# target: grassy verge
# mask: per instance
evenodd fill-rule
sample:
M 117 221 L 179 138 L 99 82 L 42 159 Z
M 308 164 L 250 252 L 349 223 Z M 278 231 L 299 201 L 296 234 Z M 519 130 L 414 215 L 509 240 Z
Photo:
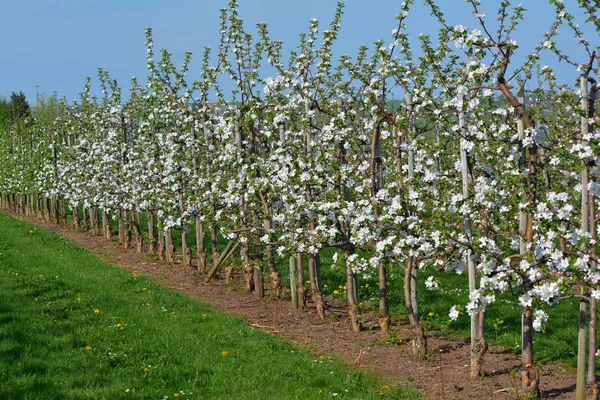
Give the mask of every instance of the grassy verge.
M 225 316 L 206 305 L 192 301 L 184 295 L 163 289 L 143 277 L 104 264 L 71 242 L 19 220 L 0 214 L 0 399 L 223 399 L 416 398 L 415 392 L 400 387 L 384 385 L 378 377 L 356 371 L 331 358 L 316 356 L 245 325 L 242 320 Z

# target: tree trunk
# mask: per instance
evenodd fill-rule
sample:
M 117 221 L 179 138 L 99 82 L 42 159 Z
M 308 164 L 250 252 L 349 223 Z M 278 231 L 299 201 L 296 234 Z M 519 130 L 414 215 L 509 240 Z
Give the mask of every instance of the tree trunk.
M 204 221 L 200 217 L 196 217 L 196 236 L 197 258 L 197 266 L 198 271 L 205 272 L 206 268 L 207 255 L 204 243 L 205 230 L 204 229 Z
M 281 298 L 282 287 L 281 280 L 281 276 L 275 265 L 275 259 L 273 245 L 269 242 L 266 247 L 267 263 L 269 271 L 270 280 L 271 288 L 272 292 L 276 298 Z M 263 224 L 266 232 L 269 232 L 271 228 L 271 221 L 268 219 L 266 219 Z
M 187 226 L 183 226 L 182 229 L 181 239 L 182 241 L 183 266 L 183 267 L 187 269 L 191 269 L 192 267 L 192 256 L 190 247 L 188 246 L 187 239 Z
M 65 199 L 61 199 L 60 202 L 60 209 L 62 217 L 62 221 L 65 226 L 68 225 L 67 210 Z
M 131 216 L 131 225 L 133 229 L 134 235 L 134 241 L 136 245 L 136 250 L 139 254 L 143 252 L 143 235 L 141 227 L 139 220 L 139 214 L 132 211 Z
M 485 314 L 483 311 L 479 311 L 477 320 L 478 324 L 477 340 L 474 345 L 473 352 L 475 356 L 472 363 L 471 373 L 471 377 L 474 378 L 482 376 L 483 370 L 482 372 L 483 367 L 485 354 L 486 354 L 488 349 L 488 345 L 484 335 L 485 319 Z
M 92 231 L 95 236 L 99 236 L 101 234 L 100 229 L 97 213 L 97 211 L 96 207 L 90 207 L 89 209 L 90 219 L 90 223 Z
M 533 311 L 531 307 L 523 307 L 522 324 L 522 365 L 521 374 L 522 390 L 526 396 L 535 396 L 540 397 L 539 384 L 539 372 L 534 365 L 533 342 Z M 530 289 L 531 284 L 529 283 L 526 288 L 526 290 Z
M 316 267 L 316 258 L 314 254 L 309 254 L 308 265 L 309 273 L 309 277 L 311 285 L 311 294 L 312 300 L 315 305 L 318 315 L 320 319 L 324 319 L 324 300 L 322 294 L 320 290 L 319 285 L 317 278 Z
M 291 301 L 292 309 L 298 309 L 299 304 L 298 303 L 297 281 L 296 274 L 296 262 L 295 258 L 292 254 L 289 258 L 289 271 L 290 287 Z
M 173 241 L 172 230 L 170 227 L 166 232 L 165 235 L 165 258 L 168 263 L 173 263 L 175 260 L 175 246 Z
M 124 240 L 123 247 L 126 249 L 130 248 L 131 244 L 131 235 L 130 224 L 128 215 L 131 214 L 126 210 L 122 210 L 122 216 L 124 227 Z
M 391 321 L 387 299 L 387 260 L 380 260 L 380 264 L 378 270 L 379 294 L 378 321 L 380 328 L 380 333 L 382 338 L 386 338 L 389 334 L 390 328 L 390 321 Z
M 154 211 L 148 211 L 147 214 L 147 219 L 148 231 L 149 241 L 148 252 L 151 254 L 155 254 L 157 250 L 157 243 L 155 230 L 154 219 L 155 214 Z
M 46 196 L 45 197 L 45 207 L 47 212 L 46 213 L 46 220 L 49 221 L 51 220 L 52 216 L 52 210 L 51 201 L 50 197 Z
M 298 286 L 297 290 L 298 298 L 298 302 L 302 309 L 306 309 L 307 303 L 307 289 L 305 283 L 304 265 L 303 260 L 303 255 L 299 251 L 296 255 L 296 264 L 298 276 Z
M 211 231 L 210 232 L 211 236 L 212 256 L 212 260 L 213 266 L 217 263 L 217 259 L 218 261 L 220 255 L 218 247 L 218 232 L 217 227 L 215 223 L 213 223 L 211 227 Z
M 254 260 L 250 263 L 253 265 L 253 280 L 254 284 L 255 292 L 260 298 L 264 298 L 264 282 L 262 272 L 263 274 L 262 266 L 260 260 Z
M 589 329 L 588 359 L 587 374 L 587 383 L 589 398 L 593 400 L 599 400 L 600 396 L 600 392 L 596 378 L 596 363 L 597 341 L 597 300 L 590 296 Z M 589 197 L 590 231 L 592 240 L 597 244 L 597 216 L 594 192 L 590 190 Z M 591 80 L 592 84 L 589 92 L 588 113 L 588 132 L 593 132 L 594 126 L 589 123 L 595 116 L 595 102 L 597 89 L 596 82 Z M 597 246 L 593 245 L 590 249 L 591 261 L 593 267 L 597 267 Z M 598 177 L 590 177 L 598 182 Z
M 587 387 L 586 382 L 586 353 L 588 341 L 587 340 L 587 302 L 582 299 L 579 306 L 578 342 L 577 357 L 577 372 L 575 400 L 585 400 Z M 589 209 L 590 203 L 588 186 L 589 182 L 588 168 L 587 161 L 584 161 L 584 167 L 581 173 L 581 229 L 582 233 L 586 234 L 590 233 Z M 590 144 L 585 138 L 589 131 L 589 120 L 587 115 L 589 111 L 587 86 L 588 80 L 586 75 L 580 76 L 581 108 L 585 113 L 581 118 L 581 133 L 580 138 L 585 146 Z M 582 254 L 587 254 L 588 250 L 587 244 L 582 244 L 581 248 Z M 586 296 L 585 289 L 582 284 L 581 294 Z
M 349 316 L 353 332 L 360 332 L 362 328 L 360 320 L 360 308 L 357 296 L 357 277 L 350 264 L 349 261 L 350 256 L 354 254 L 354 248 L 352 247 L 345 249 L 345 257 L 347 281 L 347 297 L 349 309 Z
M 158 217 L 157 224 L 158 246 L 157 250 L 158 254 L 158 259 L 161 260 L 165 260 L 166 256 L 166 244 L 164 226 L 163 228 L 162 220 Z
M 587 387 L 592 399 L 596 400 L 600 397 L 600 393 L 596 379 L 596 362 L 597 340 L 597 300 L 593 296 L 590 300 L 589 344 L 588 355 L 588 364 Z
M 105 209 L 102 212 L 102 224 L 104 235 L 105 238 L 110 241 L 112 239 L 110 221 L 108 213 Z
M 19 213 L 22 214 L 26 214 L 25 201 L 25 195 L 21 194 L 19 194 Z M 56 219 L 56 223 L 58 226 L 58 215 Z
M 250 266 L 244 269 L 244 275 L 246 286 L 246 288 L 249 293 L 254 292 L 255 289 L 254 284 L 253 275 L 254 277 L 254 272 L 253 267 Z
M 118 212 L 119 232 L 118 237 L 119 235 L 119 243 L 124 246 L 125 242 L 125 227 L 124 214 L 123 209 L 119 208 L 117 212 Z
M 575 394 L 575 400 L 585 400 L 586 396 L 586 360 L 587 332 L 587 300 L 581 299 L 579 306 L 578 337 L 577 362 L 576 393 Z
M 253 268 L 250 264 L 249 245 L 247 241 L 243 246 L 241 250 L 241 256 L 244 268 L 244 273 L 246 285 L 248 292 L 253 292 L 255 288 L 253 278 L 254 272 Z
M 53 199 L 54 217 L 54 221 L 55 225 L 59 225 L 60 221 L 60 217 L 59 200 L 56 198 Z M 23 197 L 20 198 L 21 202 L 21 208 L 23 207 L 22 198 Z
M 413 354 L 420 359 L 424 358 L 427 353 L 427 342 L 423 328 L 416 315 L 413 308 L 411 291 L 410 286 L 410 281 L 413 267 L 415 269 L 413 257 L 408 257 L 404 280 L 404 288 L 405 304 L 410 324 L 414 330 L 415 336 L 412 343 L 413 345 Z
M 81 227 L 81 223 L 79 209 L 79 205 L 74 205 L 76 206 L 72 206 L 73 226 L 75 229 L 79 230 Z M 43 217 L 43 206 L 42 208 L 42 212 L 41 216 Z
M 233 281 L 233 274 L 234 270 L 233 266 L 229 266 L 225 268 L 225 280 L 226 284 L 231 284 Z

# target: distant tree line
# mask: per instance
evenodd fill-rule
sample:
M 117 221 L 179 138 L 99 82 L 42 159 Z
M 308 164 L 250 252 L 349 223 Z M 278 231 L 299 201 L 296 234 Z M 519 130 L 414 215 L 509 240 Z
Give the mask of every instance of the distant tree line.
M 5 125 L 10 125 L 29 116 L 31 112 L 31 108 L 24 93 L 21 91 L 17 93 L 12 91 L 9 99 L 0 98 L 0 125 L 7 126 Z

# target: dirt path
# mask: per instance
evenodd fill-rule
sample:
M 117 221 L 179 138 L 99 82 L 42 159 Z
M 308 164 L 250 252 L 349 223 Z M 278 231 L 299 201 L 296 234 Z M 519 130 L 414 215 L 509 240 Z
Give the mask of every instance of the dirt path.
M 491 348 L 486 357 L 483 378 L 469 380 L 469 345 L 463 341 L 432 336 L 428 337 L 428 343 L 432 353 L 428 360 L 416 361 L 410 355 L 410 332 L 407 327 L 394 323 L 391 329 L 398 334 L 397 344 L 382 344 L 377 331 L 365 331 L 358 334 L 352 333 L 342 306 L 329 306 L 326 320 L 320 321 L 309 302 L 308 310 L 294 311 L 288 302 L 269 300 L 260 300 L 256 295 L 245 292 L 241 285 L 225 286 L 218 279 L 209 285 L 203 285 L 201 277 L 191 270 L 184 270 L 180 264 L 167 265 L 132 249 L 125 250 L 115 241 L 110 242 L 103 238 L 75 230 L 71 226 L 57 225 L 35 218 L 19 216 L 9 213 L 57 233 L 74 241 L 108 263 L 152 277 L 162 286 L 189 294 L 191 298 L 212 304 L 218 309 L 230 314 L 245 317 L 250 326 L 284 337 L 300 346 L 310 347 L 317 354 L 340 355 L 350 364 L 366 369 L 374 370 L 385 376 L 390 383 L 409 382 L 424 394 L 424 399 L 518 399 L 520 384 L 518 374 L 520 358 L 501 348 Z M 543 399 L 573 399 L 575 387 L 575 375 L 573 370 L 559 365 L 541 365 L 541 386 Z M 237 282 L 242 280 L 238 275 Z

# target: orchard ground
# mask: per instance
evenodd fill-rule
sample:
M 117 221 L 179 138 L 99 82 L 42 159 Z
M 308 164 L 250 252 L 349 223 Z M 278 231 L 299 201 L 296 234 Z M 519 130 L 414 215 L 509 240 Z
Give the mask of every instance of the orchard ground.
M 323 321 L 318 318 L 311 303 L 306 310 L 292 310 L 289 302 L 272 300 L 268 296 L 262 300 L 252 293 L 245 293 L 240 275 L 233 286 L 217 280 L 208 285 L 203 284 L 203 278 L 194 271 L 185 269 L 177 263 L 171 265 L 153 259 L 146 254 L 137 252 L 133 249 L 124 250 L 116 241 L 109 242 L 104 238 L 75 230 L 70 226 L 56 225 L 35 218 L 14 215 L 76 242 L 107 263 L 117 265 L 134 273 L 149 277 L 162 286 L 185 293 L 194 299 L 213 304 L 216 308 L 229 314 L 246 318 L 250 327 L 263 330 L 273 335 L 280 336 L 301 347 L 308 348 L 314 355 L 341 356 L 351 365 L 381 373 L 389 383 L 408 382 L 413 385 L 422 393 L 424 398 L 457 399 L 513 399 L 519 397 L 520 385 L 519 371 L 521 359 L 509 348 L 493 345 L 486 357 L 484 368 L 484 376 L 478 379 L 469 379 L 469 345 L 466 339 L 445 337 L 433 329 L 428 332 L 430 353 L 426 360 L 415 360 L 411 355 L 411 331 L 408 325 L 394 321 L 390 340 L 382 341 L 377 329 L 366 330 L 358 334 L 351 332 L 344 305 L 328 299 L 327 318 Z M 538 365 L 542 373 L 541 386 L 543 398 L 556 399 L 569 399 L 573 397 L 575 386 L 575 369 L 557 364 Z M 365 325 L 373 327 L 375 315 L 365 314 Z

